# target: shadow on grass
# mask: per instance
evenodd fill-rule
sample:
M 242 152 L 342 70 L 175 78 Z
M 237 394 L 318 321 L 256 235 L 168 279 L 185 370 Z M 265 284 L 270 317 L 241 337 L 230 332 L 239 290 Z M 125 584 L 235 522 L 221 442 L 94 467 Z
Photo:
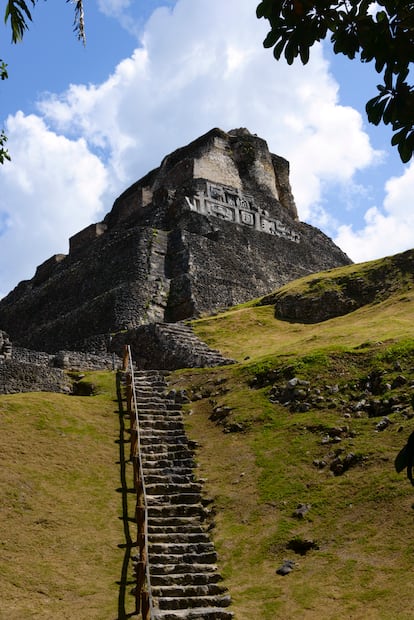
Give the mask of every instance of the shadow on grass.
M 122 396 L 121 373 L 117 373 L 117 394 L 119 425 L 119 439 L 115 442 L 119 444 L 119 454 L 120 476 L 121 487 L 116 490 L 121 493 L 122 501 L 122 517 L 125 542 L 117 546 L 124 549 L 124 554 L 119 583 L 118 608 L 118 615 L 117 620 L 124 620 L 137 616 L 135 596 L 132 601 L 127 600 L 128 590 L 128 586 L 132 590 L 137 581 L 128 579 L 128 572 L 130 564 L 132 550 L 136 545 L 136 541 L 132 538 L 130 530 L 130 523 L 136 523 L 135 518 L 128 516 L 128 494 L 135 493 L 135 489 L 131 489 L 128 485 L 127 476 L 126 465 L 129 461 L 129 455 L 126 455 L 126 448 L 130 443 L 130 439 L 125 428 L 125 416 L 127 412 L 124 408 Z M 134 607 L 133 612 L 127 612 L 127 608 Z M 128 599 L 132 599 L 131 595 L 129 595 Z

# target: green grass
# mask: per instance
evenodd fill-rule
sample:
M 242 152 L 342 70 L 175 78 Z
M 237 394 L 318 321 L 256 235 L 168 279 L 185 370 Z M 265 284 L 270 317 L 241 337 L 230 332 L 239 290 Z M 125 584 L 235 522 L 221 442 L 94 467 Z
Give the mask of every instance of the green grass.
M 414 359 L 413 292 L 396 290 L 386 300 L 360 308 L 352 314 L 309 326 L 275 320 L 272 306 L 245 305 L 193 322 L 195 333 L 239 363 L 233 366 L 194 372 L 190 370 L 174 373 L 174 383 L 195 396 L 186 419 L 189 434 L 201 444 L 197 454 L 201 476 L 207 477 L 207 492 L 214 498 L 217 511 L 215 537 L 219 552 L 219 563 L 233 597 L 236 619 L 251 617 L 269 620 L 279 617 L 333 620 L 340 618 L 383 620 L 411 618 L 414 601 L 410 578 L 414 540 L 412 517 L 413 490 L 405 476 L 394 471 L 394 458 L 414 427 L 411 401 L 414 382 Z M 384 372 L 383 384 L 403 373 L 408 384 L 375 396 L 378 400 L 405 395 L 406 402 L 401 411 L 390 414 L 391 425 L 380 433 L 375 428 L 380 418 L 347 414 L 348 408 L 364 396 L 364 387 L 373 370 Z M 310 382 L 325 397 L 325 405 L 303 413 L 292 413 L 288 407 L 270 402 L 269 397 L 273 384 L 281 385 L 294 376 Z M 332 474 L 329 464 L 336 455 L 356 454 L 357 463 L 342 475 Z M 288 549 L 289 541 L 298 538 L 315 541 L 319 548 L 301 556 Z M 349 427 L 339 444 L 323 444 L 323 436 L 335 427 Z M 297 564 L 290 575 L 281 578 L 275 571 L 287 557 Z M 298 504 L 308 504 L 312 507 L 302 520 L 293 516 Z M 215 407 L 229 407 L 229 413 L 215 422 L 210 419 Z M 244 427 L 243 433 L 227 432 L 236 421 Z M 319 470 L 313 461 L 327 459 L 328 467 Z M 328 387 L 338 385 L 340 394 L 331 396 Z M 360 273 L 360 267 L 352 265 L 351 270 Z
M 414 424 L 399 414 L 393 414 L 393 425 L 381 433 L 375 432 L 376 418 L 345 419 L 335 410 L 292 414 L 280 406 L 269 407 L 265 389 L 251 390 L 252 398 L 248 400 L 249 387 L 240 380 L 240 368 L 221 370 L 225 374 L 227 393 L 217 394 L 222 384 L 214 384 L 220 377 L 219 370 L 205 371 L 204 382 L 211 380 L 211 394 L 204 399 L 192 402 L 187 424 L 190 435 L 200 443 L 198 454 L 200 474 L 208 479 L 207 490 L 214 497 L 217 513 L 216 539 L 219 552 L 219 562 L 231 591 L 237 618 L 254 617 L 268 619 L 301 615 L 307 618 L 408 618 L 414 599 L 407 574 L 410 570 L 414 540 L 411 527 L 413 492 L 407 480 L 394 472 L 393 460 Z M 364 460 L 341 476 L 334 476 L 328 469 L 318 470 L 312 463 L 339 446 L 321 444 L 322 433 L 311 429 L 342 425 L 346 422 L 355 432 L 355 436 L 343 440 L 340 447 L 343 451 L 363 455 Z M 212 405 L 210 400 L 242 410 L 250 424 L 244 433 L 223 433 L 223 429 L 209 421 Z M 287 549 L 288 542 L 297 537 L 316 541 L 320 548 L 298 557 Z M 188 372 L 176 378 L 177 385 L 199 389 L 200 374 L 193 376 Z M 294 559 L 297 566 L 288 577 L 279 577 L 275 571 L 286 558 Z M 312 505 L 309 512 L 301 521 L 292 515 L 300 502 Z M 366 373 L 366 358 L 360 372 Z
M 2 498 L 0 513 L 2 535 L 0 547 L 0 618 L 10 620 L 26 618 L 59 619 L 76 618 L 100 620 L 118 618 L 118 600 L 124 550 L 118 546 L 125 542 L 122 519 L 121 494 L 116 490 L 120 487 L 119 440 L 120 433 L 115 390 L 115 375 L 110 373 L 90 374 L 84 379 L 96 384 L 98 395 L 84 398 L 57 394 L 40 393 L 0 395 L 0 494 Z M 126 604 L 133 608 L 132 596 Z
M 401 273 L 384 297 L 346 316 L 311 325 L 276 321 L 273 307 L 257 300 L 194 322 L 194 330 L 211 345 L 239 362 L 222 368 L 176 371 L 170 379 L 175 387 L 187 389 L 192 401 L 186 408 L 185 420 L 189 435 L 198 442 L 198 475 L 205 480 L 206 493 L 214 499 L 215 523 L 213 534 L 219 555 L 219 569 L 231 591 L 236 620 L 302 617 L 308 620 L 408 620 L 412 618 L 414 595 L 410 580 L 414 547 L 413 520 L 413 490 L 404 475 L 394 472 L 394 458 L 414 428 L 412 404 L 414 379 L 414 294 L 407 276 Z M 54 394 L 18 394 L 0 397 L 0 478 L 2 538 L 0 549 L 0 619 L 49 618 L 120 619 L 118 604 L 125 537 L 120 490 L 119 424 L 113 373 L 88 373 L 83 380 L 86 392 L 92 385 L 94 397 L 72 397 Z M 352 409 L 366 395 L 366 386 L 376 371 L 379 402 L 398 398 L 402 407 L 389 413 L 391 424 L 381 432 L 375 427 L 380 418 Z M 293 377 L 309 381 L 311 392 L 321 397 L 318 405 L 302 412 L 270 398 Z M 338 277 L 363 277 L 372 271 L 373 263 L 313 275 L 312 295 L 341 284 Z M 355 454 L 353 466 L 339 476 L 330 469 L 334 458 Z M 312 540 L 317 547 L 300 556 L 289 548 L 290 542 Z M 295 560 L 295 568 L 287 577 L 275 573 L 286 558 Z M 299 504 L 310 504 L 310 509 L 301 520 L 293 515 Z M 289 284 L 291 290 L 309 291 L 309 280 Z M 407 383 L 388 388 L 399 375 L 405 375 Z M 340 432 L 340 441 L 325 440 Z M 326 460 L 323 469 L 314 464 Z

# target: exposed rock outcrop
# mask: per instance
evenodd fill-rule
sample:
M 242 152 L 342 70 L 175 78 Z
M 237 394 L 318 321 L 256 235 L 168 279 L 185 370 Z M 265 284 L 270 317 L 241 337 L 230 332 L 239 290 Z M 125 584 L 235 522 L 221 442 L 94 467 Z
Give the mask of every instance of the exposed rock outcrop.
M 370 303 L 378 303 L 386 299 L 397 290 L 402 292 L 414 286 L 414 249 L 406 252 L 382 259 L 356 265 L 344 273 L 342 270 L 335 271 L 308 278 L 303 282 L 294 283 L 289 289 L 283 289 L 265 297 L 261 302 L 265 305 L 274 304 L 276 318 L 293 322 L 316 323 L 347 314 Z

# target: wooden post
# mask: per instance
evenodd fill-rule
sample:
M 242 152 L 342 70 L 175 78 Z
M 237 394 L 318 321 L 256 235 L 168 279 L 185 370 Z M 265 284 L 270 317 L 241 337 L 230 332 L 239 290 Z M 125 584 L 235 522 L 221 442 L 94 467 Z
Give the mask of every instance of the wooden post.
M 127 369 L 128 365 L 128 357 L 129 359 L 128 350 L 128 345 L 124 345 L 123 356 L 123 366 L 122 366 L 124 373 Z
M 142 619 L 145 620 L 150 620 L 149 598 L 147 591 L 142 591 L 141 595 L 141 599 Z
M 132 382 L 132 370 L 128 373 L 129 353 L 128 347 L 126 344 L 124 348 L 123 365 L 123 369 L 126 374 L 126 391 L 127 409 L 130 419 L 130 459 L 133 464 L 133 481 L 136 492 L 136 503 L 135 512 L 137 531 L 137 548 L 139 551 L 139 559 L 135 566 L 136 584 L 136 590 L 135 601 L 137 614 L 141 613 L 142 620 L 150 620 L 150 597 L 145 585 L 150 586 L 147 582 L 147 561 L 146 538 L 146 513 L 144 489 L 144 482 L 141 475 L 138 436 L 139 429 L 137 427 L 138 421 L 136 418 L 136 403 L 134 400 L 134 394 Z

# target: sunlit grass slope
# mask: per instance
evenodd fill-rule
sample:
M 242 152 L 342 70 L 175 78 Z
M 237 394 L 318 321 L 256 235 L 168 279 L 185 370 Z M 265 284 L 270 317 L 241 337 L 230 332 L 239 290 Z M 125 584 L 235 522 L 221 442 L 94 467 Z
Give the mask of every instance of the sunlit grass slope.
M 396 285 L 385 300 L 366 306 L 350 314 L 313 325 L 276 321 L 272 306 L 259 306 L 251 303 L 193 323 L 198 335 L 240 363 L 220 369 L 174 373 L 176 387 L 186 387 L 192 399 L 186 419 L 189 433 L 200 445 L 197 455 L 201 475 L 207 479 L 207 490 L 215 499 L 217 527 L 214 532 L 220 555 L 220 564 L 233 596 L 236 618 L 273 620 L 277 618 L 407 620 L 413 617 L 414 593 L 410 579 L 414 550 L 414 491 L 404 475 L 394 472 L 394 459 L 413 429 L 414 361 L 413 290 L 405 280 L 401 287 Z M 316 396 L 309 410 L 297 411 L 288 403 L 272 401 L 273 385 L 282 389 L 291 378 L 300 379 Z M 363 407 L 363 399 L 388 407 L 388 424 L 382 431 L 378 425 L 385 415 L 369 415 Z M 334 473 L 333 464 L 338 459 L 353 459 L 353 466 L 341 474 Z M 296 564 L 290 574 L 282 577 L 275 572 L 287 558 Z M 378 395 L 368 392 L 374 377 L 381 377 Z M 294 515 L 299 504 L 310 507 L 302 519 Z M 297 544 L 311 547 L 302 555 L 295 551 Z M 350 266 L 350 278 L 359 267 Z
M 90 377 L 99 389 L 97 395 L 84 398 L 59 394 L 31 393 L 0 396 L 0 526 L 1 534 L 0 557 L 0 619 L 19 620 L 32 618 L 61 620 L 78 619 L 110 620 L 118 618 L 118 599 L 124 552 L 119 546 L 125 542 L 123 527 L 119 475 L 119 430 L 114 373 L 104 373 Z
M 306 324 L 275 320 L 272 302 L 274 295 L 239 306 L 212 317 L 208 317 L 194 322 L 193 326 L 197 334 L 212 346 L 219 348 L 222 352 L 238 361 L 242 361 L 248 356 L 255 359 L 265 356 L 286 354 L 294 355 L 322 348 L 354 347 L 366 341 L 376 342 L 410 337 L 414 337 L 413 307 L 414 295 L 414 283 L 402 277 L 398 279 L 394 273 L 393 285 L 386 289 L 388 293 L 383 301 L 376 301 L 362 307 L 348 315 L 335 318 L 315 324 Z M 280 289 L 279 294 L 290 292 L 319 295 L 312 283 L 329 281 L 332 285 L 336 277 L 352 279 L 376 265 L 381 266 L 382 261 L 374 261 L 361 266 L 353 265 L 333 270 L 298 280 Z M 320 296 L 326 290 L 327 284 L 318 288 Z

